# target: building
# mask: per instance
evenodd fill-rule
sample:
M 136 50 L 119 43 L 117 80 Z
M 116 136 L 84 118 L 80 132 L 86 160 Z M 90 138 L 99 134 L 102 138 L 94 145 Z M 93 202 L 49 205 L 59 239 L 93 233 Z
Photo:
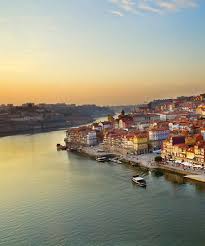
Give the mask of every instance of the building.
M 129 133 L 123 137 L 122 146 L 123 148 L 127 150 L 127 153 L 131 153 L 139 155 L 140 154 L 144 154 L 149 152 L 148 145 L 148 137 L 147 133 L 132 132 L 130 133 Z
M 203 119 L 205 119 L 205 105 L 201 105 L 196 109 L 196 113 Z
M 78 148 L 84 146 L 93 146 L 97 144 L 98 142 L 97 134 L 96 131 L 93 130 L 88 127 L 84 126 L 86 127 L 72 128 L 70 128 L 70 129 L 66 131 L 66 136 L 65 140 L 66 144 L 67 147 Z
M 185 136 L 181 136 L 183 135 L 179 136 L 170 136 L 167 140 L 163 141 L 162 151 L 161 154 L 162 158 L 163 158 L 167 160 L 174 159 L 176 151 L 176 148 L 180 147 L 178 146 L 183 146 L 185 143 Z
M 177 117 L 177 113 L 173 112 L 168 112 L 170 113 L 161 113 L 159 114 L 160 118 L 160 120 L 164 121 L 173 120 Z
M 163 140 L 165 140 L 169 137 L 170 131 L 169 129 L 165 128 L 153 128 L 148 131 L 149 137 L 149 141 L 150 149 L 152 150 L 156 150 L 161 149 L 163 142 Z
M 198 164 L 203 166 L 205 163 L 205 142 L 203 141 L 197 141 L 197 135 L 196 138 L 195 138 L 197 142 L 193 143 L 192 146 L 189 145 L 185 143 L 186 141 L 185 137 L 183 136 L 180 136 L 176 137 L 171 137 L 166 141 L 163 142 L 163 149 L 161 155 L 165 160 L 169 160 L 178 162 L 180 163 L 187 162 L 191 164 Z
M 140 133 L 134 136 L 134 138 L 133 143 L 134 141 L 134 149 L 136 154 L 144 154 L 149 152 L 148 143 L 148 137 L 147 133 Z
M 93 123 L 92 126 L 92 130 L 98 131 L 102 131 L 102 126 L 98 123 Z
M 97 138 L 97 136 L 96 131 L 91 131 L 87 133 L 87 137 L 86 142 L 87 140 L 86 144 L 89 146 L 93 146 L 97 144 L 98 143 Z
M 133 119 L 135 125 L 139 123 L 146 123 L 158 121 L 160 120 L 160 116 L 158 114 L 150 113 L 135 113 L 132 115 Z
M 111 129 L 113 126 L 113 124 L 112 123 L 108 121 L 103 121 L 105 122 L 100 122 L 99 125 L 102 129 L 103 131 Z
M 154 128 L 150 130 L 149 131 L 149 140 L 152 141 L 159 141 L 166 140 L 168 138 L 170 131 L 169 129 L 159 128 Z
M 202 128 L 201 133 L 203 137 L 204 142 L 205 140 L 205 129 L 203 129 Z
M 132 127 L 134 122 L 132 117 L 128 116 L 124 117 L 119 120 L 119 128 L 126 129 L 131 128 Z
M 132 153 L 133 154 L 144 154 L 149 152 L 148 145 L 148 137 L 147 133 L 135 132 L 131 132 L 120 129 L 118 130 L 113 130 L 109 132 L 107 132 L 104 136 L 103 145 L 104 143 L 104 149 L 108 151 L 118 152 L 119 153 L 124 155 Z

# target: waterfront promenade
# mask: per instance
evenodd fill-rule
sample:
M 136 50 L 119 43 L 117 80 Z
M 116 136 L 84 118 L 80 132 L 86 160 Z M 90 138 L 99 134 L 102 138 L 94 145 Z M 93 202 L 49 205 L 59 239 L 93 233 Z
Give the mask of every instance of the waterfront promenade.
M 93 147 L 85 147 L 81 148 L 79 152 L 94 159 L 97 157 L 112 154 L 118 157 L 123 161 L 121 162 L 127 163 L 133 166 L 138 166 L 151 170 L 157 170 L 168 171 L 183 175 L 187 178 L 190 179 L 202 182 L 205 182 L 205 169 L 203 168 L 199 169 L 192 167 L 183 166 L 182 164 L 178 164 L 173 162 L 161 162 L 159 163 L 155 162 L 155 158 L 158 154 L 151 153 L 139 155 L 133 155 L 129 154 L 125 155 L 120 155 L 119 153 L 113 152 L 104 152 L 101 146 L 95 146 Z

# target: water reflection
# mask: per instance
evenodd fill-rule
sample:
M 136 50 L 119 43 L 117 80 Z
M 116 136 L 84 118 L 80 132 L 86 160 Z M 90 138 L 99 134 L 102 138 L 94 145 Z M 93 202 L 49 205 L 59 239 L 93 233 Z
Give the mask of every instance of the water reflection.
M 111 245 L 164 245 L 169 246 L 178 245 L 182 246 L 203 245 L 205 238 L 205 215 L 204 211 L 205 197 L 205 185 L 188 182 L 184 185 L 183 177 L 172 173 L 156 171 L 152 172 L 125 164 L 99 163 L 86 157 L 70 153 L 56 151 L 56 143 L 64 139 L 65 131 L 45 133 L 28 136 L 16 136 L 0 139 L 0 190 L 1 194 L 0 205 L 0 245 L 10 246 L 23 245 L 96 245 L 106 246 Z M 131 177 L 137 174 L 144 177 L 147 183 L 146 191 L 132 183 Z
M 182 185 L 186 184 L 190 184 L 195 187 L 195 190 L 199 192 L 205 192 L 205 183 L 204 183 L 197 181 L 193 180 L 185 179 L 183 175 L 174 173 L 172 172 L 163 171 L 159 170 L 155 170 L 151 172 L 151 176 L 158 178 L 163 177 L 164 177 L 165 180 L 173 184 Z
M 161 171 L 159 170 L 154 170 L 153 172 L 152 170 L 152 174 L 151 172 L 152 176 L 157 177 L 161 177 L 165 174 Z
M 185 181 L 183 176 L 182 175 L 166 172 L 164 173 L 164 177 L 166 180 L 175 184 L 185 184 Z
M 204 194 L 205 190 L 205 184 L 201 182 L 192 180 L 187 180 L 187 184 L 188 183 L 194 186 L 195 186 L 195 190 L 200 193 L 203 192 Z

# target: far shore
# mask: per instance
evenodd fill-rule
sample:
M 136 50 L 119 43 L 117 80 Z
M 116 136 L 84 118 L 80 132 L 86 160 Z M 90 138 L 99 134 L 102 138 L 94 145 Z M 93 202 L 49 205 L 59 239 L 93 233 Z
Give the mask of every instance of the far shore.
M 13 131 L 4 133 L 0 133 L 0 137 L 6 137 L 19 135 L 32 134 L 44 133 L 48 132 L 57 131 L 65 130 L 68 128 L 66 127 L 56 127 L 52 128 L 47 128 L 41 129 L 31 130 L 17 131 Z
M 91 124 L 93 122 L 93 118 L 92 120 L 84 122 L 85 123 L 79 124 L 74 124 L 71 126 L 62 126 L 64 127 L 60 126 L 52 127 L 36 128 L 27 130 L 16 130 L 4 132 L 0 132 L 0 137 L 14 136 L 17 135 L 31 134 L 35 134 L 47 132 L 58 131 L 62 130 L 66 130 L 71 127 L 78 127 L 82 125 L 89 124 Z
M 105 117 L 106 117 L 106 115 L 97 117 L 97 116 L 89 120 L 85 121 L 81 123 L 73 123 L 72 125 L 66 126 L 56 126 L 52 127 L 36 128 L 31 129 L 27 130 L 14 130 L 10 131 L 0 132 L 0 138 L 3 137 L 19 135 L 30 134 L 35 134 L 47 132 L 62 130 L 67 130 L 68 128 L 84 126 L 90 124 L 92 124 L 94 122 L 99 121 Z

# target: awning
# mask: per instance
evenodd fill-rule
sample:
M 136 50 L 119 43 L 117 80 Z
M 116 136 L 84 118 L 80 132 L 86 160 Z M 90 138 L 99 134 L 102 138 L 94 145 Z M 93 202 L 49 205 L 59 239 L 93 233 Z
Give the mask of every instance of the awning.
M 196 168 L 202 168 L 202 166 L 200 165 L 192 165 Z
M 190 164 L 192 163 L 186 162 L 181 163 L 185 166 L 190 166 L 190 167 L 194 165 Z
M 179 160 L 176 160 L 175 163 L 177 163 L 181 164 L 183 162 Z

